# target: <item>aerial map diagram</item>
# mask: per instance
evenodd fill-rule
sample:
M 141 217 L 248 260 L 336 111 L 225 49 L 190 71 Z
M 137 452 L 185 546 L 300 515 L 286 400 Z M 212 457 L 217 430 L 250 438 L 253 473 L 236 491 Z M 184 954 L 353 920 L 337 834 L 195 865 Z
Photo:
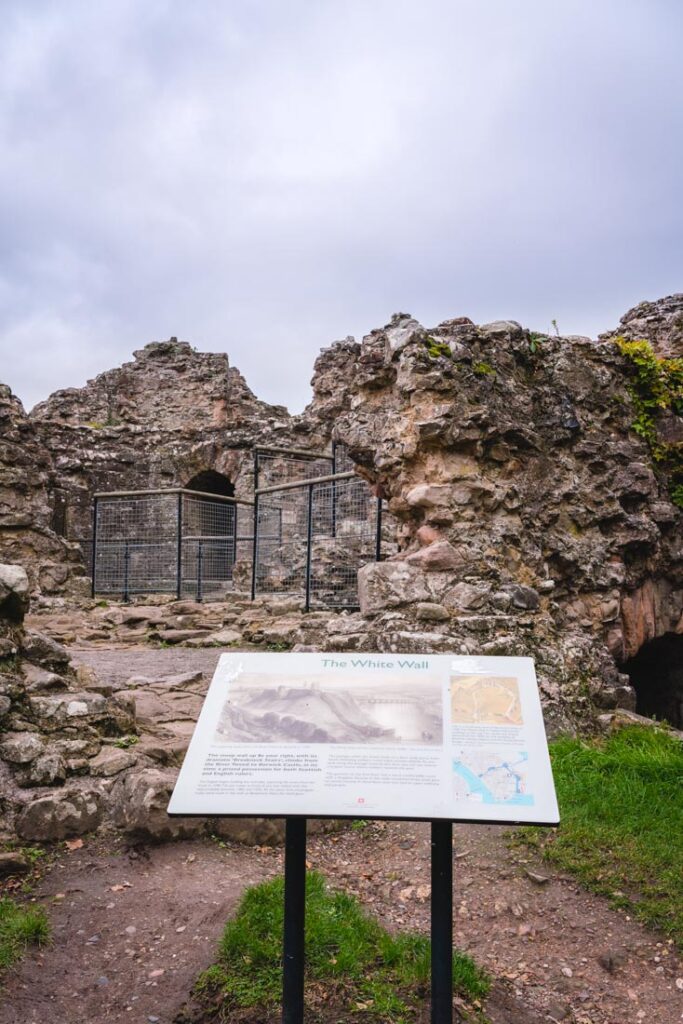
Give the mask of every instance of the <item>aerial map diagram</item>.
M 441 688 L 437 679 L 422 680 L 417 688 L 412 680 L 399 677 L 373 680 L 346 678 L 342 681 L 325 678 L 313 679 L 280 673 L 276 676 L 241 672 L 230 684 L 228 696 L 223 705 L 214 739 L 216 743 L 348 743 L 440 745 L 443 734 Z
M 466 724 L 519 726 L 523 724 L 518 680 L 512 677 L 473 675 L 452 675 L 451 680 L 451 719 L 454 724 Z
M 491 750 L 468 749 L 460 751 L 458 756 L 453 760 L 454 783 L 453 787 L 455 799 L 479 803 L 530 806 L 534 804 L 534 798 L 527 790 L 528 753 L 524 751 L 517 751 L 506 754 Z

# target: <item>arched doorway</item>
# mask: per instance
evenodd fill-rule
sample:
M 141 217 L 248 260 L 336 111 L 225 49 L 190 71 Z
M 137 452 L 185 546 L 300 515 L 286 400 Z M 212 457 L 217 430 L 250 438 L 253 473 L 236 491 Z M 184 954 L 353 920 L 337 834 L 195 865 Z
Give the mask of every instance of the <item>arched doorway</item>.
M 217 593 L 231 580 L 236 550 L 236 504 L 224 499 L 234 497 L 234 485 L 228 477 L 212 469 L 206 469 L 194 475 L 187 483 L 185 489 L 200 493 L 195 496 L 190 494 L 184 496 L 182 529 L 183 545 L 187 567 L 186 576 L 197 581 L 196 589 L 198 594 Z
M 208 469 L 195 474 L 186 485 L 186 489 L 207 493 L 230 497 L 234 496 L 234 486 L 228 477 L 214 470 Z
M 673 727 L 683 730 L 683 634 L 666 633 L 662 636 L 645 643 L 634 657 L 625 662 L 624 670 L 629 676 L 636 693 L 636 712 L 642 715 L 667 721 Z

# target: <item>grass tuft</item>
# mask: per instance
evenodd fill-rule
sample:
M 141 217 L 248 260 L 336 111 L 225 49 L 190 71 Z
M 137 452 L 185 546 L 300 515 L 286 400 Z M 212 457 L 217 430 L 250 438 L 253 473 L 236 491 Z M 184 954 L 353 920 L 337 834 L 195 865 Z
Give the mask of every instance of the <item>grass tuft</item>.
M 356 898 L 346 893 L 331 891 L 320 874 L 313 872 L 306 876 L 306 969 L 308 982 L 327 983 L 333 994 L 351 1008 L 362 1006 L 367 1018 L 400 1024 L 414 1020 L 414 1007 L 426 996 L 430 970 L 430 943 L 428 938 L 413 934 L 391 935 L 365 913 Z M 281 944 L 282 940 L 284 883 L 281 877 L 246 890 L 235 918 L 228 923 L 221 941 L 218 962 L 201 976 L 197 991 L 208 993 L 220 991 L 230 1005 L 242 1007 L 269 1006 L 280 1000 L 282 983 Z M 488 993 L 490 981 L 470 958 L 455 951 L 453 977 L 455 991 L 468 1000 L 479 1000 Z
M 629 908 L 642 922 L 660 929 L 683 947 L 683 830 L 683 743 L 663 729 L 634 726 L 625 728 L 603 740 L 584 741 L 565 738 L 551 744 L 553 771 L 561 813 L 561 829 L 548 834 L 537 830 L 521 830 L 524 843 L 541 848 L 544 858 L 571 872 L 590 889 L 607 896 L 614 905 Z
M 39 945 L 45 943 L 49 936 L 49 926 L 45 912 L 41 907 L 31 906 L 23 906 L 8 898 L 1 898 L 0 903 L 0 969 L 6 969 L 20 957 L 29 945 Z

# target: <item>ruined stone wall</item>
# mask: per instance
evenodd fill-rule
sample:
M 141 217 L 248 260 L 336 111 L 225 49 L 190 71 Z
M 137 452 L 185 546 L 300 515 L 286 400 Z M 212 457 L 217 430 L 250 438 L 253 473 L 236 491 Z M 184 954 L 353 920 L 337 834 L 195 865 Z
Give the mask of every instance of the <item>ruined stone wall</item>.
M 633 706 L 634 694 L 620 668 L 650 638 L 683 631 L 683 511 L 672 502 L 667 478 L 653 458 L 650 446 L 631 429 L 636 414 L 629 390 L 629 365 L 615 343 L 536 335 L 507 320 L 478 327 L 466 318 L 450 320 L 428 331 L 407 315 L 397 315 L 386 328 L 372 332 L 356 348 L 341 342 L 323 354 L 316 367 L 315 398 L 308 415 L 327 408 L 336 381 L 345 381 L 345 394 L 335 396 L 338 438 L 347 444 L 360 471 L 389 499 L 389 508 L 399 522 L 399 554 L 389 561 L 364 568 L 360 573 L 361 607 L 383 649 L 410 648 L 535 656 L 547 704 L 555 704 L 558 718 L 592 704 Z
M 25 566 L 28 571 L 31 589 L 49 593 L 59 592 L 70 583 L 76 583 L 80 571 L 78 552 L 58 537 L 52 527 L 55 511 L 50 498 L 51 487 L 54 480 L 54 463 L 49 452 L 41 441 L 20 402 L 6 385 L 0 385 L 0 562 L 17 563 Z
M 38 437 L 53 456 L 56 470 L 54 489 L 56 503 L 64 506 L 67 536 L 80 539 L 91 535 L 92 496 L 96 492 L 186 486 L 195 475 L 209 469 L 229 477 L 238 496 L 252 496 L 252 450 L 254 443 L 308 447 L 312 442 L 313 424 L 293 422 L 284 406 L 270 406 L 256 399 L 237 369 L 229 367 L 227 355 L 197 352 L 189 344 L 172 339 L 163 343 L 153 343 L 134 353 L 134 361 L 100 375 L 83 388 L 59 391 L 32 410 L 31 419 Z
M 683 293 L 678 293 L 653 302 L 645 301 L 630 309 L 620 320 L 619 326 L 613 331 L 600 336 L 600 340 L 604 341 L 619 336 L 632 340 L 647 339 L 661 357 L 683 357 Z

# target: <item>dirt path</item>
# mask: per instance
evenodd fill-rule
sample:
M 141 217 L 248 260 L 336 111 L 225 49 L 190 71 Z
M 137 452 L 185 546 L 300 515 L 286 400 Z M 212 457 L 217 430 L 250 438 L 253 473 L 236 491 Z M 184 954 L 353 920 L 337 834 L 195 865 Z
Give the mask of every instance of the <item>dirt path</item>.
M 127 852 L 121 841 L 109 851 L 98 839 L 71 853 L 63 853 L 36 893 L 49 909 L 53 930 L 52 946 L 29 956 L 8 979 L 0 1008 L 0 1024 L 119 1024 L 170 1024 L 186 1000 L 197 974 L 212 961 L 220 933 L 243 888 L 283 870 L 281 850 L 218 846 L 210 840 L 180 843 Z M 550 875 L 547 883 L 532 882 L 525 869 L 549 873 L 508 850 L 503 828 L 457 827 L 455 843 L 455 942 L 508 985 L 510 1013 L 497 1002 L 490 1015 L 497 1024 L 525 1021 L 564 1021 L 585 1024 L 678 1024 L 683 1018 L 683 996 L 674 983 L 683 970 L 668 944 L 564 878 Z M 380 823 L 309 839 L 309 861 L 336 885 L 358 894 L 365 906 L 392 929 L 429 929 L 429 827 L 407 823 Z
M 0 1024 L 119 1024 L 170 1024 L 187 999 L 195 976 L 213 960 L 218 938 L 244 887 L 282 871 L 282 851 L 218 845 L 209 839 L 127 851 L 124 840 L 96 838 L 73 852 L 62 850 L 35 894 L 49 909 L 54 941 L 45 950 L 28 956 L 8 978 L 0 999 Z M 584 1024 L 678 1024 L 683 1020 L 682 966 L 668 942 L 542 864 L 523 850 L 509 848 L 505 828 L 456 826 L 455 834 L 455 945 L 469 952 L 507 986 L 509 1013 L 499 1000 L 489 1013 L 495 1024 L 545 1021 Z M 429 930 L 429 828 L 412 823 L 379 823 L 309 839 L 309 861 L 336 885 L 356 893 L 371 912 L 393 929 Z M 200 670 L 210 676 L 221 650 L 147 649 L 73 651 L 74 657 L 93 666 L 103 680 L 121 684 L 133 674 L 154 676 Z M 547 880 L 531 880 L 528 869 Z
M 640 927 L 624 913 L 612 910 L 604 899 L 585 892 L 571 879 L 553 872 L 524 851 L 508 848 L 509 830 L 492 826 L 456 826 L 454 837 L 454 941 L 495 976 L 507 980 L 522 1004 L 538 1012 L 543 1020 L 570 1021 L 579 1024 L 679 1024 L 683 1017 L 683 993 L 675 985 L 683 974 L 683 966 L 668 941 Z M 359 831 L 311 839 L 309 861 L 336 884 L 354 892 L 391 929 L 429 930 L 430 837 L 428 825 L 404 823 L 374 823 Z M 526 870 L 548 881 L 532 881 Z
M 264 857 L 250 848 L 235 847 L 227 852 L 211 841 L 183 842 L 128 852 L 121 842 L 108 851 L 99 840 L 86 843 L 81 850 L 62 855 L 38 889 L 37 898 L 48 907 L 52 928 L 52 945 L 28 957 L 8 979 L 0 998 L 0 1023 L 7 1024 L 117 1024 L 124 1021 L 134 1024 L 169 1024 L 187 999 L 198 973 L 213 961 L 219 936 L 243 889 L 279 870 L 279 856 Z
M 131 676 L 159 677 L 197 671 L 202 671 L 207 681 L 211 679 L 221 653 L 232 653 L 236 648 L 221 650 L 220 648 L 190 649 L 182 647 L 156 648 L 141 645 L 127 648 L 108 648 L 92 649 L 70 648 L 69 653 L 74 665 L 84 664 L 93 668 L 100 679 L 115 686 L 123 685 Z

